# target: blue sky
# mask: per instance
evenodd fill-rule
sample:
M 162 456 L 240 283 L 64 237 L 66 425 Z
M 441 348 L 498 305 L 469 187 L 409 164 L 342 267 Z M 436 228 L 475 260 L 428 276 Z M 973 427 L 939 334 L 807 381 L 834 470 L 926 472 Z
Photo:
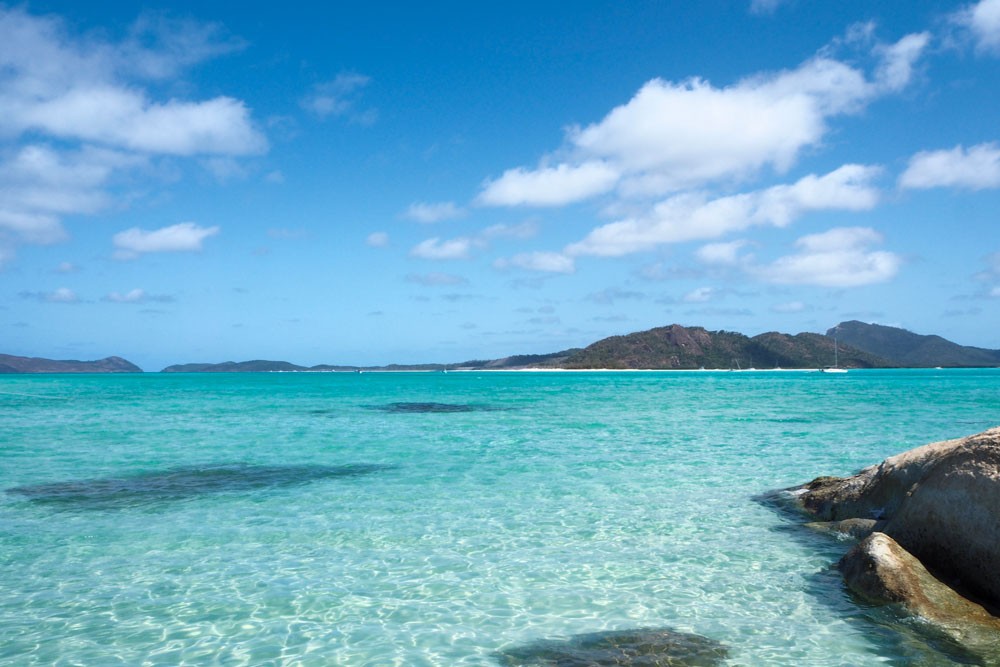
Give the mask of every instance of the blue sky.
M 674 323 L 748 333 L 822 331 L 847 318 L 882 323 L 1000 349 L 1000 2 L 736 0 L 724 2 L 595 2 L 559 3 L 307 3 L 203 3 L 34 2 L 0 7 L 0 351 L 20 355 L 89 359 L 118 354 L 152 371 L 171 363 L 269 358 L 305 364 L 455 361 L 561 350 L 613 335 Z

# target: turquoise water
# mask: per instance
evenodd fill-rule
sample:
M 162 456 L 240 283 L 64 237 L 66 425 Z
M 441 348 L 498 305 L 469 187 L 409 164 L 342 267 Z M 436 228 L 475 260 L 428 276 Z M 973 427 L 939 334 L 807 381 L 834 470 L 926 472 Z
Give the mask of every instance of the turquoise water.
M 850 545 L 796 528 L 789 518 L 752 500 L 753 495 L 827 474 L 845 474 L 918 444 L 980 431 L 1000 423 L 1000 370 L 860 371 L 834 377 L 817 373 L 612 373 L 281 374 L 0 377 L 0 488 L 19 490 L 0 494 L 0 665 L 496 665 L 498 652 L 533 642 L 603 631 L 667 627 L 724 642 L 732 665 L 904 665 L 930 660 L 919 645 L 852 602 L 831 566 Z M 400 403 L 464 405 L 463 411 L 427 412 Z

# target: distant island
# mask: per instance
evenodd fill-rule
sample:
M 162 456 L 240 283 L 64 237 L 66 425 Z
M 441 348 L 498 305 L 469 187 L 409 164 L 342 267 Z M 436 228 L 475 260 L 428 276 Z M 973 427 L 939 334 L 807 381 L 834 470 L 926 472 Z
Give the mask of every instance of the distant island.
M 160 372 L 171 373 L 307 372 L 424 371 L 555 369 L 575 370 L 596 369 L 658 370 L 731 369 L 817 369 L 838 365 L 843 368 L 873 368 L 1000 367 L 1000 351 L 960 345 L 935 335 L 921 335 L 899 328 L 847 320 L 827 330 L 826 334 L 810 333 L 789 334 L 770 332 L 751 337 L 732 331 L 709 331 L 702 327 L 687 327 L 677 324 L 602 339 L 584 348 L 574 348 L 552 353 L 517 355 L 491 360 L 472 360 L 456 363 L 371 366 L 329 365 L 303 366 L 284 361 L 255 360 L 238 362 L 177 364 L 166 367 Z M 93 361 L 54 360 L 0 355 L 0 373 L 135 373 L 143 371 L 125 359 L 114 357 Z
M 120 357 L 114 356 L 95 361 L 55 360 L 33 357 L 24 357 L 0 354 L 0 374 L 59 373 L 141 373 L 143 369 Z
M 848 320 L 829 329 L 826 334 L 804 333 L 793 335 L 773 331 L 752 337 L 736 332 L 707 330 L 702 327 L 686 327 L 678 324 L 602 339 L 586 347 L 539 355 L 519 355 L 489 360 L 473 360 L 457 363 L 376 366 L 320 365 L 308 367 L 281 361 L 260 360 L 239 362 L 184 364 L 166 367 L 162 372 L 274 372 L 278 371 L 327 372 L 559 369 L 576 370 L 592 369 L 667 370 L 776 368 L 793 369 L 815 369 L 838 365 L 844 368 L 1000 367 L 1000 351 L 959 345 L 938 336 L 923 336 L 903 329 Z

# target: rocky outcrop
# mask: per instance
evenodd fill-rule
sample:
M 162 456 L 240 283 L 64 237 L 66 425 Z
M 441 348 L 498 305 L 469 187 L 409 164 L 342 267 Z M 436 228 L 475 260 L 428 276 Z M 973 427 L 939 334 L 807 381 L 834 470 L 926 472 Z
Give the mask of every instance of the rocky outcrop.
M 937 631 L 984 659 L 997 657 L 997 643 L 1000 638 L 1000 619 L 993 616 L 983 607 L 959 595 L 950 587 L 933 576 L 922 563 L 884 533 L 875 532 L 863 540 L 841 559 L 838 565 L 847 585 L 854 593 L 873 604 L 898 604 L 907 613 L 930 622 Z
M 888 535 L 930 569 L 951 582 L 959 582 L 962 588 L 994 605 L 1000 606 L 1000 427 L 965 438 L 929 444 L 889 458 L 848 478 L 819 478 L 797 490 L 798 500 L 808 512 L 823 521 L 841 521 L 847 519 L 876 520 L 872 528 Z
M 964 438 L 934 443 L 899 454 L 848 478 L 822 477 L 788 491 L 798 507 L 818 520 L 806 525 L 819 530 L 863 539 L 838 564 L 850 589 L 871 604 L 897 604 L 901 610 L 926 622 L 916 625 L 931 635 L 944 638 L 973 655 L 977 664 L 1000 664 L 1000 581 L 1000 427 Z

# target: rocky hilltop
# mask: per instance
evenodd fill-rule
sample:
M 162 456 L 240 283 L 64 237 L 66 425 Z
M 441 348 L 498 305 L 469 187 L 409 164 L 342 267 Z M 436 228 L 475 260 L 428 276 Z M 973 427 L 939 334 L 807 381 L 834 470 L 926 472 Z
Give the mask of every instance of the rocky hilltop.
M 818 368 L 834 365 L 835 357 L 839 357 L 839 366 L 851 368 L 875 368 L 893 366 L 891 362 L 849 346 L 839 347 L 835 355 L 835 339 L 820 334 L 806 333 L 792 335 L 775 332 L 761 334 L 752 338 L 740 333 L 725 331 L 709 331 L 701 327 L 688 327 L 675 324 L 640 332 L 603 339 L 570 356 L 561 363 L 563 368 L 654 369 L 683 369 L 790 368 Z
M 894 365 L 913 368 L 928 367 L 989 367 L 1000 366 L 1000 351 L 960 345 L 936 335 L 920 335 L 904 329 L 874 324 L 868 324 L 856 320 L 843 322 L 827 331 L 827 336 L 836 336 L 840 342 L 890 361 Z
M 0 373 L 9 374 L 56 373 L 141 373 L 143 369 L 120 357 L 114 356 L 94 361 L 62 360 L 55 360 L 33 357 L 24 357 L 0 354 Z

